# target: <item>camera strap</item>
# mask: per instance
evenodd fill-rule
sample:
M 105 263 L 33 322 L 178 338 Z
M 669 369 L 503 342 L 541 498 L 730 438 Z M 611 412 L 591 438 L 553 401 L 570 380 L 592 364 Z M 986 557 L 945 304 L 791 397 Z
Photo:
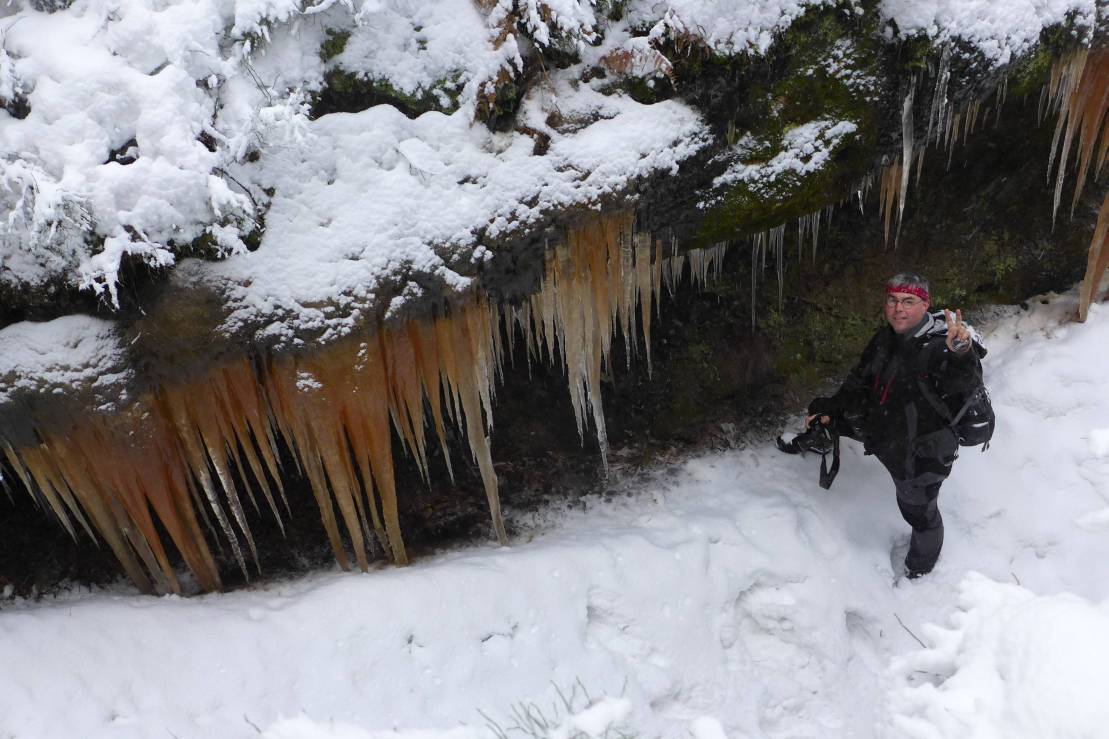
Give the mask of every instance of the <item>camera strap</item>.
M 781 436 L 776 438 L 776 445 L 781 452 L 789 454 L 803 454 L 807 451 L 813 451 L 821 455 L 821 463 L 819 483 L 823 489 L 829 489 L 838 473 L 840 465 L 840 436 L 828 427 L 821 425 L 818 421 L 814 421 L 809 430 L 804 434 L 799 435 L 789 442 L 785 442 Z M 823 444 L 821 449 L 814 449 L 811 444 L 802 444 L 801 440 L 806 436 L 815 433 L 822 434 L 830 444 L 830 451 Z M 832 457 L 831 466 L 827 463 L 829 453 Z
M 832 463 L 829 469 L 827 465 L 827 454 L 822 454 L 819 482 L 821 488 L 826 489 L 830 488 L 839 470 L 840 464 L 840 435 L 832 433 Z

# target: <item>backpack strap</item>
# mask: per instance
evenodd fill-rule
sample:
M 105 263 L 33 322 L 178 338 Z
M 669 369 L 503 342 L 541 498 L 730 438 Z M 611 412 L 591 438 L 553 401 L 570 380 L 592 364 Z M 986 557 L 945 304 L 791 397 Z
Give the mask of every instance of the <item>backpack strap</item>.
M 966 400 L 960 410 L 953 416 L 950 409 L 939 396 L 931 385 L 923 379 L 918 371 L 917 376 L 917 382 L 923 396 L 933 408 L 952 428 L 956 427 L 970 407 L 977 393 L 985 385 L 981 380 L 967 395 Z

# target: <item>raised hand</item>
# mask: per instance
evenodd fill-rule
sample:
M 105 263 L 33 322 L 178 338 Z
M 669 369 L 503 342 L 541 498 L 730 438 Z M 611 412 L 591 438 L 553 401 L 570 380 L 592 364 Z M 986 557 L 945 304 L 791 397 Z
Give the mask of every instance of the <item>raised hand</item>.
M 962 320 L 961 309 L 957 309 L 954 313 L 944 308 L 944 313 L 947 329 L 946 344 L 951 351 L 961 355 L 970 349 L 971 343 L 971 337 L 969 328 Z

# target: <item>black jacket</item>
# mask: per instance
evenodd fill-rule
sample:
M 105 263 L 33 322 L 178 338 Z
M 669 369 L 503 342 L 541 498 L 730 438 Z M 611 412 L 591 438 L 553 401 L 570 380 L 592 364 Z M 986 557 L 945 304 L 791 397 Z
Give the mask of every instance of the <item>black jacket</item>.
M 926 470 L 946 475 L 957 449 L 957 441 L 949 441 L 943 433 L 949 422 L 926 396 L 922 386 L 930 387 L 947 408 L 949 416 L 958 412 L 967 396 L 976 390 L 982 380 L 980 359 L 987 351 L 976 341 L 971 350 L 961 355 L 951 352 L 946 345 L 947 325 L 941 312 L 926 316 L 918 327 L 900 335 L 887 326 L 880 329 L 870 341 L 857 364 L 831 398 L 817 398 L 810 405 L 810 414 L 832 415 L 836 432 L 863 441 L 867 452 L 876 455 L 897 479 L 910 479 Z M 937 449 L 935 441 L 938 435 L 943 441 Z

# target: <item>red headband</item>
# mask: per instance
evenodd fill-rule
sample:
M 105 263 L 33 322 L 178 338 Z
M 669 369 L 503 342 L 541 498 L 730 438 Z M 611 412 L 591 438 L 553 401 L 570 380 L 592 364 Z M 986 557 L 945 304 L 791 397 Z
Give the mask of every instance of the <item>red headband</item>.
M 926 302 L 930 302 L 929 292 L 920 286 L 910 285 L 888 285 L 886 287 L 886 294 L 901 293 L 905 293 L 914 295 Z

